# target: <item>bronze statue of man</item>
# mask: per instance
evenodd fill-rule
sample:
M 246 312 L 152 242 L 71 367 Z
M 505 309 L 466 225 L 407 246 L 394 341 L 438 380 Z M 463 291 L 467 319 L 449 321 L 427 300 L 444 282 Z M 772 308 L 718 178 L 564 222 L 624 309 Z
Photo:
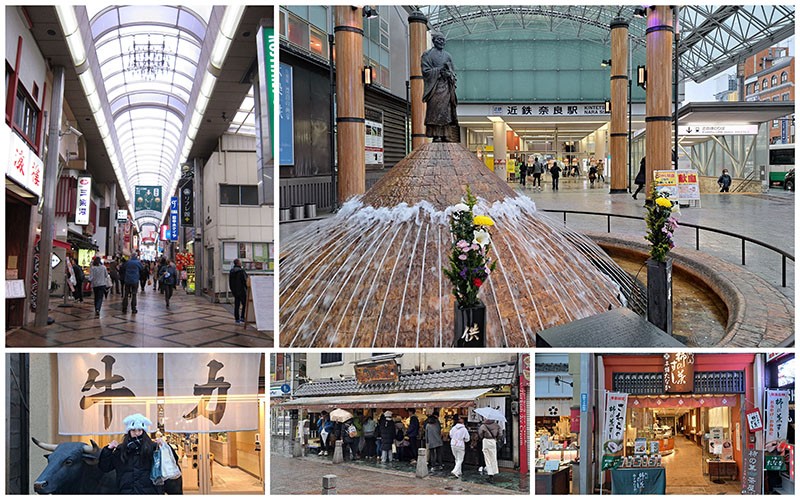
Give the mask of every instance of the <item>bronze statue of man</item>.
M 434 47 L 423 53 L 421 57 L 422 74 L 424 81 L 424 91 L 422 100 L 427 104 L 425 120 L 426 136 L 433 138 L 434 142 L 460 142 L 460 131 L 457 118 L 456 77 L 451 55 L 443 49 L 446 42 L 442 33 L 434 31 L 432 37 Z

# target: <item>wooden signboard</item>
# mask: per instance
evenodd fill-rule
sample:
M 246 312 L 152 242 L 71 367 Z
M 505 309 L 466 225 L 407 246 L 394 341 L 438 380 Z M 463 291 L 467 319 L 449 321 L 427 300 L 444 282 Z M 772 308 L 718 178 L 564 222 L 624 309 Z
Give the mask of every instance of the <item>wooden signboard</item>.
M 397 382 L 399 379 L 399 370 L 396 362 L 394 359 L 375 363 L 356 365 L 354 369 L 355 371 L 356 379 L 359 384 L 364 384 L 382 382 Z
M 682 353 L 664 353 L 664 387 L 665 393 L 689 393 L 693 392 L 694 372 L 694 354 L 690 353 Z

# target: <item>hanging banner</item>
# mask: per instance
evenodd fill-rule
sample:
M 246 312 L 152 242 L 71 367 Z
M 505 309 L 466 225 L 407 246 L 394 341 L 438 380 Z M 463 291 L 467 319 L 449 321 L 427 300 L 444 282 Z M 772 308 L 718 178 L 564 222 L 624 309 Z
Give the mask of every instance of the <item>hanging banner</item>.
M 162 205 L 162 190 L 161 186 L 135 186 L 134 191 L 135 195 L 134 202 L 134 210 L 136 217 L 152 217 L 157 219 L 161 219 Z
M 259 429 L 258 388 L 260 360 L 260 353 L 201 353 L 181 354 L 164 353 L 164 424 L 166 432 L 178 432 L 183 433 L 255 430 Z
M 753 408 L 745 413 L 749 432 L 752 433 L 763 429 L 763 426 L 760 411 L 758 408 Z
M 62 435 L 104 435 L 125 433 L 124 417 L 136 413 L 141 413 L 156 422 L 157 370 L 157 353 L 125 354 L 59 353 L 58 358 L 59 428 L 58 433 Z
M 773 441 L 785 441 L 787 437 L 787 432 L 789 420 L 789 392 L 782 390 L 766 390 L 767 401 L 765 412 L 765 443 L 769 443 Z
M 193 186 L 188 182 L 181 190 L 181 200 L 180 207 L 181 227 L 190 227 L 194 226 L 194 220 L 193 211 L 194 199 Z
M 90 216 L 91 186 L 91 177 L 86 176 L 78 177 L 77 190 L 77 200 L 75 216 L 75 224 L 80 225 L 88 225 Z
M 623 439 L 626 422 L 626 414 L 628 393 L 607 392 L 606 395 L 606 401 L 602 439 L 603 463 L 603 469 L 612 468 L 620 462 L 625 450 Z
M 679 353 L 666 353 L 663 355 L 664 359 L 664 389 L 665 393 L 691 393 L 694 389 L 694 354 L 690 353 Z
M 42 192 L 43 174 L 44 165 L 41 159 L 33 152 L 25 141 L 15 132 L 10 127 L 6 126 L 6 130 L 9 138 L 8 149 L 8 154 L 6 170 L 6 176 L 12 179 L 25 188 L 37 196 L 41 196 Z
M 178 206 L 179 202 L 178 197 L 171 197 L 170 202 L 170 241 L 178 241 L 179 230 L 178 229 L 179 224 L 178 221 L 179 216 L 178 215 L 179 208 Z

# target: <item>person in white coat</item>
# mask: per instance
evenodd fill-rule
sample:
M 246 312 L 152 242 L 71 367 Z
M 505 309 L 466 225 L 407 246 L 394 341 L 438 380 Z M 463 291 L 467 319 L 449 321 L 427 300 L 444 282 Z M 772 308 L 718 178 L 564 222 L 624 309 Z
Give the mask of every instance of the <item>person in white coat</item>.
M 455 465 L 451 473 L 456 477 L 460 478 L 462 474 L 462 466 L 466 449 L 464 444 L 470 440 L 469 432 L 463 424 L 464 420 L 464 417 L 459 417 L 455 426 L 449 431 L 451 449 L 455 459 Z

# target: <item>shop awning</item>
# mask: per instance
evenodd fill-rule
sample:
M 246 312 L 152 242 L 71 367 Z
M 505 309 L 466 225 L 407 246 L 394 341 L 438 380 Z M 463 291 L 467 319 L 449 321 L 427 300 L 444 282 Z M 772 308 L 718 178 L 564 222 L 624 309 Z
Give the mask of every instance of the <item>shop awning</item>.
M 470 389 L 418 392 L 379 393 L 373 394 L 323 396 L 299 398 L 279 404 L 278 406 L 285 409 L 305 409 L 316 410 L 340 408 L 376 408 L 383 409 L 419 407 L 467 407 L 474 406 L 477 398 L 493 390 L 493 388 L 474 388 Z

